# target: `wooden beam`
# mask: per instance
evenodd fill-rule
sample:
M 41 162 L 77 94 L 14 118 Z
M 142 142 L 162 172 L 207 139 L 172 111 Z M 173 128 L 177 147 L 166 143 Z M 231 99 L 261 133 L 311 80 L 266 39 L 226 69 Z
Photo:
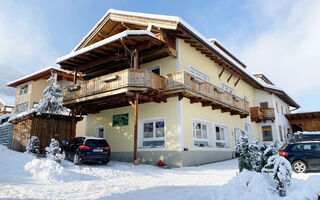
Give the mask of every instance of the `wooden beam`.
M 221 107 L 221 105 L 211 105 L 213 111 L 214 110 L 222 108 Z
M 202 98 L 201 97 L 197 97 L 195 98 L 190 98 L 190 102 L 191 104 L 200 102 Z
M 223 113 L 228 112 L 231 110 L 228 108 L 221 108 L 221 112 Z
M 139 51 L 136 49 L 135 48 L 134 55 L 133 68 L 135 69 L 139 69 Z
M 230 111 L 231 116 L 232 115 L 236 115 L 240 113 L 237 111 Z
M 224 66 L 218 77 L 221 78 L 222 75 L 225 70 Z
M 227 80 L 228 83 L 233 75 L 232 72 Z
M 138 164 L 137 157 L 138 159 L 137 152 L 137 143 L 138 127 L 138 108 L 139 94 L 136 94 L 136 96 L 134 100 L 134 154 L 133 156 L 135 164 Z
M 236 82 L 235 82 L 234 86 L 235 88 L 240 80 L 240 78 L 239 76 Z
M 183 98 L 184 97 L 184 93 L 180 93 L 178 96 L 179 101 L 181 101 Z
M 74 84 L 77 84 L 77 70 L 74 70 L 74 74 L 73 81 Z
M 247 118 L 249 116 L 246 114 L 242 115 L 240 115 L 241 120 L 243 118 Z
M 210 101 L 206 102 L 202 102 L 202 107 L 204 107 L 211 106 L 212 102 L 208 102 Z

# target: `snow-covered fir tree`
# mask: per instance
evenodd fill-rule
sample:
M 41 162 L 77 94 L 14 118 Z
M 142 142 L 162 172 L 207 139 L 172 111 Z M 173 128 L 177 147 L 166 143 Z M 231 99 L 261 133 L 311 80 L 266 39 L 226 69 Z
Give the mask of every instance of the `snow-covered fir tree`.
M 262 165 L 261 169 L 266 165 L 267 165 L 268 160 L 271 156 L 279 154 L 278 153 L 277 146 L 276 142 L 274 142 L 269 145 L 263 145 L 261 146 L 261 150 L 263 153 L 262 152 L 261 167 Z
M 39 154 L 39 142 L 40 144 L 38 137 L 36 136 L 31 136 L 31 137 L 26 147 L 26 152 L 29 153 Z
M 238 163 L 240 172 L 244 169 L 246 169 L 252 171 L 252 170 L 256 171 L 260 171 L 262 167 L 261 166 L 261 158 L 260 145 L 258 145 L 258 141 L 255 139 L 251 142 L 248 137 L 244 132 L 242 132 L 240 138 L 240 139 L 237 143 L 236 149 L 239 153 L 240 155 L 238 159 Z
M 270 174 L 270 175 L 274 180 L 276 183 L 276 189 L 280 191 L 280 193 L 284 191 L 284 193 L 289 186 L 290 186 L 292 171 L 291 165 L 289 161 L 285 158 L 281 156 L 277 155 L 272 155 L 268 160 L 267 164 L 262 170 L 262 172 Z
M 51 141 L 50 146 L 45 148 L 46 152 L 46 157 L 52 160 L 54 160 L 58 162 L 59 163 L 61 163 L 62 156 L 61 153 L 61 148 L 59 146 L 59 142 L 56 140 L 52 138 Z
M 53 71 L 52 70 L 50 78 L 46 81 L 50 83 L 50 84 L 43 92 L 43 94 L 44 98 L 40 100 L 39 104 L 37 108 L 38 112 L 43 113 L 61 114 L 61 113 L 64 109 L 63 105 L 62 104 L 62 100 L 63 94 L 62 89 L 57 83 L 56 73 Z

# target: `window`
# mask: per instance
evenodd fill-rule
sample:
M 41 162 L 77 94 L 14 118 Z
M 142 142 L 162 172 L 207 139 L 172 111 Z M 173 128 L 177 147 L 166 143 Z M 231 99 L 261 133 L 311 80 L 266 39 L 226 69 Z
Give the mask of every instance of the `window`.
M 160 65 L 156 65 L 158 66 L 150 67 L 149 67 L 145 69 L 156 74 L 159 75 L 161 74 L 161 70 Z
M 282 129 L 280 125 L 279 126 L 279 130 L 280 140 L 283 141 Z
M 22 94 L 26 94 L 28 91 L 28 85 L 23 85 L 25 86 L 21 86 L 20 91 L 20 96 Z
M 234 94 L 234 89 L 224 84 L 222 84 L 222 89 L 227 92 L 231 94 Z
M 320 145 L 318 144 L 304 144 L 303 147 L 304 150 L 309 151 L 315 151 L 320 152 Z
M 216 137 L 216 142 L 215 144 L 217 148 L 228 148 L 229 146 L 228 129 L 227 127 L 219 125 L 216 125 L 215 129 Z
M 246 133 L 248 137 L 252 139 L 253 135 L 252 137 L 252 128 L 250 124 L 246 123 L 244 125 L 245 129 L 245 133 Z
M 143 147 L 147 147 L 151 148 L 158 147 L 165 147 L 165 124 L 164 120 L 154 120 L 150 121 L 146 121 L 142 123 L 142 144 L 139 146 Z
M 288 104 L 287 107 L 287 114 L 290 114 L 290 108 Z
M 196 77 L 207 82 L 210 82 L 210 80 L 209 76 L 192 67 L 190 67 L 190 74 L 191 74 Z
M 39 103 L 37 102 L 33 102 L 33 108 L 34 108 L 38 107 Z
M 209 135 L 211 128 L 211 124 L 209 123 L 204 122 L 196 120 L 194 120 L 193 123 L 193 130 L 194 146 L 197 147 L 212 147 L 211 143 L 208 141 L 210 141 L 209 138 L 210 135 Z
M 95 130 L 95 137 L 104 138 L 105 136 L 105 128 L 102 126 L 98 127 L 96 127 Z
M 260 104 L 260 108 L 263 109 L 267 109 L 268 107 L 268 102 L 261 102 Z
M 17 114 L 28 110 L 28 102 L 25 102 L 27 103 L 18 104 L 15 109 L 15 113 Z
M 262 131 L 263 141 L 272 141 L 273 139 L 272 133 L 272 129 L 271 126 L 262 126 Z
M 245 94 L 244 97 L 244 99 L 243 100 L 247 102 L 248 102 L 248 98 Z
M 279 114 L 278 104 L 276 101 L 276 109 Z
M 284 114 L 283 110 L 283 106 L 281 104 L 281 110 L 282 116 Z

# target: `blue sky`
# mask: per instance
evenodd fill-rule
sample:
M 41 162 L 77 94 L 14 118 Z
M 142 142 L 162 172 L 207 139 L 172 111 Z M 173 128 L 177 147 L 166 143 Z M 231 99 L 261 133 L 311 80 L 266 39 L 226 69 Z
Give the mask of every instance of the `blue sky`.
M 275 83 L 286 90 L 302 107 L 302 111 L 320 110 L 320 83 L 318 73 L 320 73 L 318 57 L 320 50 L 319 40 L 320 28 L 314 24 L 320 20 L 320 1 L 310 0 L 307 5 L 304 1 L 287 0 L 253 1 L 223 0 L 219 1 L 164 1 L 104 0 L 87 1 L 83 0 L 52 0 L 48 1 L 40 0 L 0 0 L 0 56 L 0 64 L 7 64 L 25 74 L 30 73 L 50 65 L 55 65 L 55 59 L 70 52 L 104 14 L 110 8 L 131 11 L 180 16 L 205 36 L 209 38 L 215 37 L 241 60 L 248 65 L 248 70 L 252 72 L 263 72 Z

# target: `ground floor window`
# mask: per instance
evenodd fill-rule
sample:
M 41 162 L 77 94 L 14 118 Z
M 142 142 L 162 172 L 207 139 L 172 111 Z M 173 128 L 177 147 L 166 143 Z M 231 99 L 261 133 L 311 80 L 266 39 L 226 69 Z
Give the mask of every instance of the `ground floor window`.
M 279 129 L 280 141 L 283 141 L 283 137 L 282 130 L 281 126 L 279 124 Z
M 215 128 L 216 137 L 216 141 L 215 144 L 217 148 L 228 148 L 229 146 L 228 129 L 226 126 L 218 125 L 216 125 Z
M 194 120 L 193 123 L 193 130 L 194 146 L 197 147 L 212 147 L 212 146 L 209 141 L 209 126 L 211 130 L 211 124 L 209 123 L 196 120 Z
M 144 121 L 142 124 L 143 131 L 142 132 L 142 144 L 139 144 L 141 145 L 139 146 L 152 148 L 157 147 L 165 147 L 165 122 L 162 118 L 161 120 L 152 120 Z
M 98 126 L 100 127 L 96 127 L 95 130 L 95 137 L 104 138 L 105 136 L 105 128 L 102 126 Z
M 262 126 L 262 131 L 263 141 L 271 141 L 273 140 L 272 131 L 272 127 L 270 126 Z

